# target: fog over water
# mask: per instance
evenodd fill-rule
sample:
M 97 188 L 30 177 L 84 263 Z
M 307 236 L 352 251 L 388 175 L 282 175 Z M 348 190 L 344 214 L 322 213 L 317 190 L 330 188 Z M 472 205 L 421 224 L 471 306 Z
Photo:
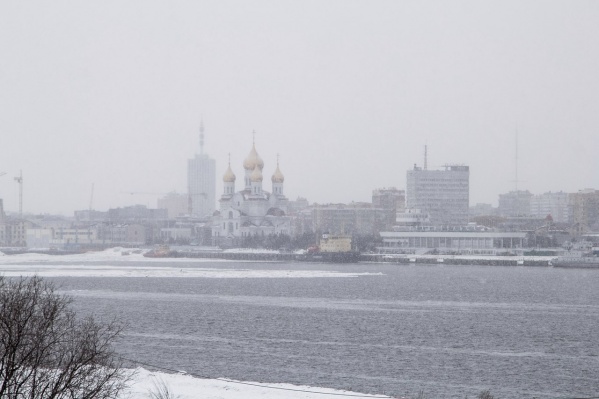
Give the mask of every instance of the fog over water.
M 595 155 L 599 144 L 599 5 L 597 1 L 376 1 L 199 1 L 162 2 L 146 0 L 121 2 L 1 2 L 0 7 L 0 168 L 0 194 L 8 211 L 18 211 L 18 188 L 12 177 L 24 172 L 24 211 L 70 213 L 89 207 L 91 186 L 95 185 L 93 208 L 100 210 L 139 203 L 155 207 L 158 194 L 174 190 L 186 192 L 186 161 L 199 151 L 198 127 L 203 118 L 206 130 L 206 152 L 217 160 L 217 182 L 225 171 L 228 152 L 238 177 L 256 130 L 256 146 L 265 163 L 265 177 L 274 172 L 278 152 L 289 198 L 303 196 L 314 202 L 369 201 L 372 188 L 391 186 L 405 187 L 405 172 L 415 163 L 422 164 L 423 145 L 429 143 L 429 167 L 458 162 L 471 166 L 471 202 L 497 203 L 497 194 L 514 189 L 516 131 L 519 137 L 519 187 L 538 193 L 562 190 L 572 192 L 588 187 L 599 188 L 599 158 Z M 135 196 L 131 192 L 156 193 Z

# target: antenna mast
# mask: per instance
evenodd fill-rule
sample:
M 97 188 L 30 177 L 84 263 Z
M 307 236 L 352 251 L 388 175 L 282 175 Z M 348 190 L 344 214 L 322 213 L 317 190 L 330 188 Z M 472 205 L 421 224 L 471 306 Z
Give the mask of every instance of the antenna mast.
M 200 154 L 203 154 L 204 140 L 204 127 L 203 120 L 201 120 L 199 131 L 200 131 Z
M 14 179 L 19 185 L 19 215 L 20 219 L 22 219 L 23 211 L 22 213 L 23 193 L 23 179 L 22 170 L 20 170 L 20 175 L 14 178 Z
M 517 193 L 518 189 L 518 131 L 516 127 L 515 144 L 515 190 Z
M 89 218 L 91 221 L 91 214 L 93 207 L 94 188 L 94 184 L 96 183 L 92 183 L 91 190 L 90 200 L 89 205 Z
M 425 143 L 424 150 L 424 170 L 427 170 L 427 146 Z

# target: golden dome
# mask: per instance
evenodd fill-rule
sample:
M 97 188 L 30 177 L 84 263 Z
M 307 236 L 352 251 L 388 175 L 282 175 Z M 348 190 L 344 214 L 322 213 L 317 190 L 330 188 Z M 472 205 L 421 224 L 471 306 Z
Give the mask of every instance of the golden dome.
M 228 168 L 225 173 L 223 177 L 223 181 L 227 183 L 235 182 L 236 178 L 236 177 L 231 168 L 229 163 L 229 165 Z
M 263 176 L 259 166 L 257 165 L 254 169 L 250 176 L 250 180 L 253 182 L 260 182 L 263 180 Z
M 253 144 L 252 149 L 244 161 L 243 165 L 246 170 L 253 170 L 257 166 L 261 171 L 264 166 L 264 163 L 262 159 L 258 154 L 255 148 L 255 144 Z
M 274 173 L 271 178 L 271 181 L 274 183 L 283 183 L 284 181 L 284 176 L 280 170 L 278 163 L 277 162 L 277 167 Z

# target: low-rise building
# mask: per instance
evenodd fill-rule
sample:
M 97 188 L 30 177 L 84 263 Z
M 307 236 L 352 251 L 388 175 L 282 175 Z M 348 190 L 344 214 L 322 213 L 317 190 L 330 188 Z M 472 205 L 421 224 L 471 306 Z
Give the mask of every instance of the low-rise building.
M 167 193 L 164 197 L 158 199 L 157 204 L 158 209 L 167 209 L 167 217 L 170 219 L 176 219 L 174 218 L 190 215 L 192 201 L 190 196 L 185 194 L 180 194 L 175 192 Z
M 321 205 L 315 204 L 312 208 L 312 223 L 314 231 L 325 232 L 337 235 L 342 234 L 351 235 L 355 234 L 360 235 L 366 235 L 377 234 L 387 226 L 388 210 L 380 208 L 373 208 L 371 204 L 365 203 L 352 203 L 350 204 L 331 204 Z
M 381 232 L 383 246 L 378 248 L 381 252 L 394 253 L 415 253 L 435 250 L 441 253 L 464 253 L 493 254 L 525 248 L 527 244 L 526 239 L 527 235 L 523 232 L 501 232 L 479 231 L 469 229 L 459 230 L 450 231 L 445 230 L 435 231 L 395 231 Z

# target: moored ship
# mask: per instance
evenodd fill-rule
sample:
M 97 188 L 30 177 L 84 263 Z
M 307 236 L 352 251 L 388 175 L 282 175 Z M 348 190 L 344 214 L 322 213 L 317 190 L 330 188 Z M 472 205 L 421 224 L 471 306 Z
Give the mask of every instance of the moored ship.
M 321 262 L 344 263 L 357 263 L 360 257 L 360 253 L 356 251 L 352 250 L 352 239 L 348 236 L 336 236 L 325 233 L 322 237 L 318 246 L 310 247 L 305 254 L 297 255 L 296 260 L 301 261 Z
M 157 258 L 161 258 L 176 257 L 178 256 L 178 252 L 170 249 L 171 248 L 167 245 L 158 245 L 153 249 L 143 254 L 144 257 Z

